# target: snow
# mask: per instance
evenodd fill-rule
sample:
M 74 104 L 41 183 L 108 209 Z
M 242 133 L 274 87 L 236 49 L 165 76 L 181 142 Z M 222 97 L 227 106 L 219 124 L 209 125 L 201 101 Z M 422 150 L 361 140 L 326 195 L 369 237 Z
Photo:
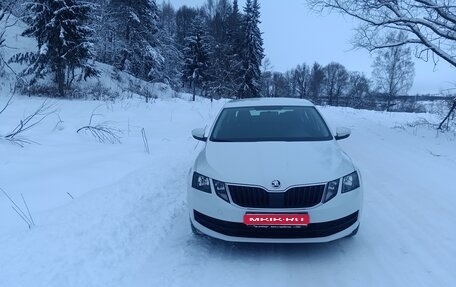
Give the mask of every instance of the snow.
M 148 104 L 138 99 L 126 99 L 114 102 L 55 100 L 55 105 L 63 122 L 56 129 L 57 115 L 51 116 L 24 136 L 39 143 L 22 148 L 0 141 L 0 186 L 20 204 L 23 193 L 37 226 L 29 230 L 14 211 L 6 198 L 0 193 L 0 286 L 261 286 L 405 286 L 455 286 L 456 255 L 454 221 L 456 200 L 455 189 L 451 184 L 456 167 L 455 134 L 439 134 L 424 126 L 410 125 L 424 118 L 434 123 L 438 118 L 430 113 L 421 115 L 362 111 L 345 108 L 320 108 L 331 126 L 342 125 L 353 129 L 352 137 L 340 143 L 361 169 L 366 190 L 365 205 L 360 232 L 356 237 L 327 244 L 299 245 L 236 244 L 195 237 L 190 231 L 185 201 L 187 172 L 201 145 L 191 138 L 190 131 L 194 128 L 210 125 L 224 101 L 209 101 L 201 99 L 194 103 L 184 99 L 166 97 Z M 98 106 L 94 123 L 109 121 L 111 125 L 123 131 L 122 144 L 101 144 L 89 135 L 77 134 L 76 130 L 87 123 L 92 112 Z M 32 111 L 44 99 L 16 96 L 13 104 L 0 117 L 0 135 L 16 124 L 23 114 Z M 145 154 L 141 134 L 142 127 L 146 129 L 151 153 Z M 5 103 L 7 96 L 0 96 L 0 103 Z
M 185 200 L 187 172 L 202 145 L 191 137 L 191 129 L 210 125 L 225 101 L 210 101 L 198 98 L 196 102 L 189 102 L 191 96 L 175 93 L 167 85 L 147 83 L 100 63 L 95 63 L 102 76 L 81 84 L 81 93 L 97 89 L 100 94 L 118 94 L 118 99 L 106 101 L 52 100 L 56 112 L 23 136 L 38 143 L 22 148 L 0 140 L 0 186 L 23 208 L 21 194 L 26 200 L 36 225 L 30 229 L 13 210 L 7 198 L 0 192 L 0 287 L 143 286 L 428 286 L 456 286 L 456 232 L 454 228 L 456 189 L 452 183 L 456 168 L 456 133 L 438 133 L 422 123 L 437 123 L 442 117 L 431 114 L 389 113 L 325 107 L 320 109 L 332 127 L 345 126 L 352 129 L 352 136 L 340 143 L 362 171 L 366 194 L 360 232 L 356 237 L 325 244 L 299 245 L 271 244 L 236 244 L 195 237 L 190 230 Z M 0 115 L 0 136 L 12 130 L 24 116 L 34 111 L 45 98 L 16 96 L 11 106 Z M 95 124 L 104 122 L 122 131 L 121 144 L 102 144 L 89 134 L 75 132 L 87 123 L 94 110 L 97 115 L 92 119 Z M 16 49 L 5 49 L 5 59 L 19 52 L 30 52 L 37 46 L 33 40 L 18 36 L 24 25 L 21 21 L 6 33 L 7 45 Z M 0 80 L 0 109 L 8 99 L 14 76 Z M 138 95 L 141 89 L 158 98 L 147 103 Z M 151 154 L 145 154 L 141 131 L 145 129 Z M 24 67 L 12 64 L 17 73 Z M 440 110 L 434 106 L 430 110 Z

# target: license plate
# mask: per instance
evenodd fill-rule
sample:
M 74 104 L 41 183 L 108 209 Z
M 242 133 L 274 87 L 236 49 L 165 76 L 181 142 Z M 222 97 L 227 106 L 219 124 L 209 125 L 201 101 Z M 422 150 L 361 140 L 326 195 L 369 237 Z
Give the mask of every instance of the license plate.
M 308 214 L 244 214 L 244 224 L 254 226 L 307 226 L 310 222 L 310 218 Z

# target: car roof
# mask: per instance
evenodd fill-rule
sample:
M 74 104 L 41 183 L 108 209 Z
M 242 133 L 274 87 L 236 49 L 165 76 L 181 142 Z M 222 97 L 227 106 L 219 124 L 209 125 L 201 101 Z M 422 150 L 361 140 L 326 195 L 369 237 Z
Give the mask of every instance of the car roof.
M 224 108 L 249 107 L 266 106 L 307 106 L 312 107 L 314 106 L 310 101 L 302 99 L 294 98 L 252 98 L 250 99 L 232 100 L 228 102 L 224 105 Z

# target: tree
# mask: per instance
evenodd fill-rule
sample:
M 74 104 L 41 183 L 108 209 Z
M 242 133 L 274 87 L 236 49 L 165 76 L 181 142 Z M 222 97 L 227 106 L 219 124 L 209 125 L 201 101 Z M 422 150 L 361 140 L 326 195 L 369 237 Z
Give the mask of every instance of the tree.
M 94 37 L 97 41 L 94 41 L 95 59 L 98 61 L 105 63 L 112 64 L 111 58 L 113 53 L 113 46 L 112 37 L 114 29 L 113 28 L 108 21 L 108 5 L 111 0 L 84 0 L 90 3 L 94 4 L 91 12 L 92 16 L 89 23 L 90 27 L 92 27 L 94 31 Z
M 0 3 L 0 49 L 4 47 L 6 29 L 12 26 L 8 22 L 11 15 L 11 10 L 15 2 L 11 1 L 7 1 L 5 2 Z
M 454 28 L 456 24 L 456 6 L 453 1 L 447 0 L 365 0 L 361 1 L 355 0 L 308 0 L 311 6 L 319 11 L 326 10 L 335 10 L 353 17 L 361 21 L 361 24 L 357 30 L 356 45 L 372 51 L 385 48 L 411 44 L 416 46 L 415 55 L 419 58 L 426 60 L 432 59 L 436 65 L 439 58 L 456 67 L 456 32 Z M 406 33 L 406 40 L 392 42 L 385 35 L 392 31 L 398 31 Z M 448 116 L 456 110 L 456 99 L 450 110 Z M 447 115 L 440 126 L 448 119 Z
M 185 38 L 189 36 L 192 28 L 192 24 L 197 16 L 199 12 L 195 9 L 184 5 L 177 10 L 176 15 L 176 41 L 182 51 L 185 46 Z
M 310 98 L 314 100 L 318 99 L 321 95 L 323 84 L 325 77 L 325 73 L 323 67 L 319 64 L 315 62 L 312 67 L 310 75 L 309 92 Z
M 328 97 L 328 104 L 333 105 L 335 99 L 335 105 L 339 105 L 339 99 L 342 95 L 347 85 L 348 79 L 348 73 L 344 66 L 338 63 L 333 62 L 329 64 L 324 68 L 325 74 L 325 81 L 324 81 L 326 89 L 326 93 Z
M 11 61 L 16 62 L 27 62 L 31 65 L 23 71 L 23 75 L 33 75 L 31 82 L 32 84 L 38 79 L 43 78 L 51 71 L 54 75 L 54 81 L 57 85 L 59 94 L 63 98 L 65 94 L 65 90 L 69 88 L 75 77 L 75 69 L 81 69 L 83 78 L 98 76 L 98 72 L 89 62 L 94 56 L 92 49 L 93 44 L 91 38 L 93 31 L 90 27 L 86 26 L 93 7 L 90 3 L 83 3 L 76 0 L 36 0 L 28 5 L 28 9 L 32 12 L 27 20 L 32 25 L 23 32 L 23 36 L 33 37 L 36 38 L 38 45 L 38 51 L 34 53 L 21 54 L 15 55 Z
M 289 82 L 286 76 L 282 73 L 278 72 L 274 72 L 272 75 L 272 87 L 271 96 L 274 97 L 289 97 Z
M 5 40 L 6 42 L 5 36 L 6 30 L 16 23 L 9 23 L 9 21 L 11 14 L 11 10 L 14 4 L 14 1 L 8 1 L 10 2 L 6 2 L 0 3 L 0 74 L 1 76 L 4 70 L 4 65 L 7 63 L 3 56 L 3 50 L 5 47 Z
M 293 81 L 296 88 L 296 92 L 298 97 L 302 99 L 307 98 L 308 98 L 309 94 L 311 78 L 311 75 L 309 67 L 304 63 L 305 64 L 299 65 L 297 66 L 293 73 Z
M 239 94 L 240 98 L 245 98 L 260 97 L 261 70 L 260 69 L 262 61 L 264 57 L 263 41 L 259 27 L 260 21 L 260 6 L 257 0 L 247 0 L 244 10 L 245 13 L 244 18 L 244 35 L 242 61 L 243 62 L 242 73 L 242 85 Z
M 241 88 L 243 76 L 243 62 L 242 58 L 243 52 L 242 45 L 244 38 L 244 34 L 242 22 L 242 14 L 240 13 L 237 0 L 234 0 L 232 6 L 231 13 L 228 19 L 227 30 L 227 43 L 228 41 L 227 50 L 229 64 L 224 67 L 228 72 L 228 76 L 226 80 L 229 88 L 229 93 L 227 96 L 234 98 L 239 97 L 239 92 Z
M 387 94 L 387 110 L 389 110 L 391 106 L 391 99 L 402 93 L 407 93 L 412 86 L 415 73 L 414 70 L 414 64 L 412 60 L 411 51 L 410 47 L 398 46 L 393 46 L 377 51 L 377 56 L 373 65 L 373 78 L 377 85 L 377 89 Z M 395 33 L 393 32 L 387 36 L 389 42 L 395 42 L 406 41 L 406 35 L 402 32 Z
M 370 82 L 365 75 L 359 72 L 349 72 L 349 77 L 346 97 L 346 101 L 345 106 L 356 106 L 354 102 L 357 101 L 358 103 L 369 94 L 370 90 Z
M 185 81 L 188 82 L 193 89 L 193 101 L 195 101 L 196 93 L 196 88 L 203 89 L 210 80 L 210 77 L 208 73 L 210 54 L 210 38 L 206 31 L 205 27 L 203 27 L 204 19 L 200 14 L 192 22 L 190 35 L 185 38 L 184 59 L 184 65 L 183 76 Z
M 212 14 L 207 14 L 207 20 L 211 42 L 210 44 L 211 56 L 209 70 L 209 74 L 212 75 L 211 80 L 208 84 L 208 94 L 212 97 L 226 96 L 229 97 L 234 96 L 236 91 L 231 83 L 232 73 L 232 51 L 233 44 L 230 32 L 229 21 L 232 14 L 232 7 L 228 0 L 219 0 L 215 3 L 213 3 L 214 7 Z M 210 8 L 210 0 L 206 6 Z
M 156 72 L 162 67 L 164 60 L 160 50 L 158 38 L 159 18 L 159 11 L 157 6 L 155 0 L 112 0 L 108 7 L 109 11 L 108 15 L 109 21 L 113 25 L 114 37 L 115 57 L 114 64 L 119 70 L 129 72 L 138 77 L 147 80 L 151 80 Z
M 176 13 L 172 5 L 169 3 L 163 3 L 160 12 L 159 32 L 157 34 L 159 50 L 164 60 L 159 68 L 154 71 L 151 75 L 151 80 L 160 81 L 170 85 L 174 90 L 178 90 L 182 83 L 182 77 L 183 55 L 177 43 L 176 38 L 177 27 L 176 20 Z
M 272 71 L 272 66 L 269 58 L 264 58 L 262 65 L 262 77 L 261 90 L 261 94 L 265 97 L 271 97 L 272 95 L 272 81 L 273 75 L 271 69 Z

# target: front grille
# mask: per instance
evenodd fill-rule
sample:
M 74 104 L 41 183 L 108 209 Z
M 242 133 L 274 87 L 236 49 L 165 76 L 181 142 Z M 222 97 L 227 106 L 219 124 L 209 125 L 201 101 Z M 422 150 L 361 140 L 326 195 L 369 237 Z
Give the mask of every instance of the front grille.
M 325 187 L 325 185 L 295 187 L 290 189 L 285 192 L 268 192 L 264 189 L 259 187 L 253 187 L 234 185 L 229 185 L 228 187 L 233 202 L 239 206 L 253 208 L 306 208 L 314 206 L 321 202 Z
M 294 208 L 311 207 L 316 205 L 321 202 L 325 187 L 325 185 L 317 185 L 313 186 L 298 187 L 292 188 L 285 192 L 284 201 L 284 207 L 289 208 Z
M 225 221 L 210 217 L 194 210 L 194 217 L 196 221 L 207 228 L 224 235 L 236 237 L 259 238 L 314 238 L 331 236 L 348 228 L 357 222 L 358 218 L 358 211 L 347 216 L 336 220 L 318 223 L 311 223 L 305 227 L 293 228 L 276 228 L 272 227 L 264 228 L 260 228 L 246 225 L 242 223 Z

